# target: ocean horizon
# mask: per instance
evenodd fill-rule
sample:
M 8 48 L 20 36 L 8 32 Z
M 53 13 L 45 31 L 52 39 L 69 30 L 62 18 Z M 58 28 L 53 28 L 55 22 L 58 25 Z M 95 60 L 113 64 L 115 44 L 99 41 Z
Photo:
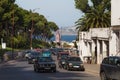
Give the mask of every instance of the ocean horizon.
M 76 40 L 77 35 L 62 35 L 61 37 L 61 41 L 72 42 L 74 40 Z M 55 41 L 55 37 L 54 37 L 50 39 L 53 41 Z

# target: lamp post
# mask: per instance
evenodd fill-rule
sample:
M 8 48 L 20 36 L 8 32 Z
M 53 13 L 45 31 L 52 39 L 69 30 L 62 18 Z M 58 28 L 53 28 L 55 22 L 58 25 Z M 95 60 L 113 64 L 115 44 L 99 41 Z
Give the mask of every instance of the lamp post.
M 30 33 L 30 49 L 32 50 L 33 49 L 32 42 L 32 38 L 34 30 L 34 24 L 33 19 L 34 15 L 33 17 L 33 12 L 38 9 L 40 8 L 36 8 L 32 10 L 32 26 L 30 30 L 29 29 Z

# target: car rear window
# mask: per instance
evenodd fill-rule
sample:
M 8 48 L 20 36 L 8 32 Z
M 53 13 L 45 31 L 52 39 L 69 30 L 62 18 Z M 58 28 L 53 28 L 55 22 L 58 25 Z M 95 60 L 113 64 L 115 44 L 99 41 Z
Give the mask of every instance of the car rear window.
M 102 62 L 102 64 L 109 64 L 109 59 L 108 58 L 104 58 Z

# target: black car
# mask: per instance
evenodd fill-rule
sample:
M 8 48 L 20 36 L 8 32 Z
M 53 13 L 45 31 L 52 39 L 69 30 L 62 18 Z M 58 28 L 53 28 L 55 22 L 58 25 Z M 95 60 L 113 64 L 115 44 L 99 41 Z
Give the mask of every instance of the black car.
M 44 71 L 49 71 L 56 72 L 56 66 L 55 61 L 51 58 L 53 57 L 46 57 L 40 56 L 42 57 L 37 57 L 34 62 L 34 70 L 35 72 Z
M 75 57 L 71 56 L 73 57 L 68 57 L 66 60 L 65 65 L 65 69 L 70 70 L 78 70 L 85 71 L 84 65 L 83 62 L 80 57 Z
M 100 65 L 100 74 L 101 80 L 120 80 L 120 55 L 119 57 L 117 56 L 111 56 L 104 58 L 101 64 Z
M 32 51 L 28 53 L 28 57 L 27 58 L 29 64 L 33 63 L 33 59 L 35 59 L 35 58 L 40 56 L 40 52 Z
M 57 56 L 58 62 L 58 63 L 59 68 L 65 68 L 65 62 L 66 60 L 69 55 L 69 53 L 67 52 L 59 52 Z

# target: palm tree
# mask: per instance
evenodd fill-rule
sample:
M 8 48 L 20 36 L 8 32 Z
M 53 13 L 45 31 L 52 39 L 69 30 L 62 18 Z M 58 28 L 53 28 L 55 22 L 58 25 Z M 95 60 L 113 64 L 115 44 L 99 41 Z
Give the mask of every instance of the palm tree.
M 80 31 L 86 31 L 90 29 L 88 28 L 99 28 L 110 27 L 110 16 L 111 18 L 110 14 L 111 16 L 110 11 L 110 0 L 97 0 L 97 3 L 96 0 L 92 0 L 90 1 L 94 4 L 90 5 L 88 5 L 88 0 L 86 0 L 86 4 L 85 1 L 83 5 L 82 3 L 79 2 L 83 0 L 75 0 L 76 2 L 76 8 L 80 9 L 81 11 L 85 13 L 85 15 L 76 22 L 77 28 L 75 29 L 78 29 Z M 87 10 L 83 10 L 86 8 L 87 5 Z M 82 6 L 84 5 L 85 7 Z M 78 2 L 80 3 L 77 3 Z

